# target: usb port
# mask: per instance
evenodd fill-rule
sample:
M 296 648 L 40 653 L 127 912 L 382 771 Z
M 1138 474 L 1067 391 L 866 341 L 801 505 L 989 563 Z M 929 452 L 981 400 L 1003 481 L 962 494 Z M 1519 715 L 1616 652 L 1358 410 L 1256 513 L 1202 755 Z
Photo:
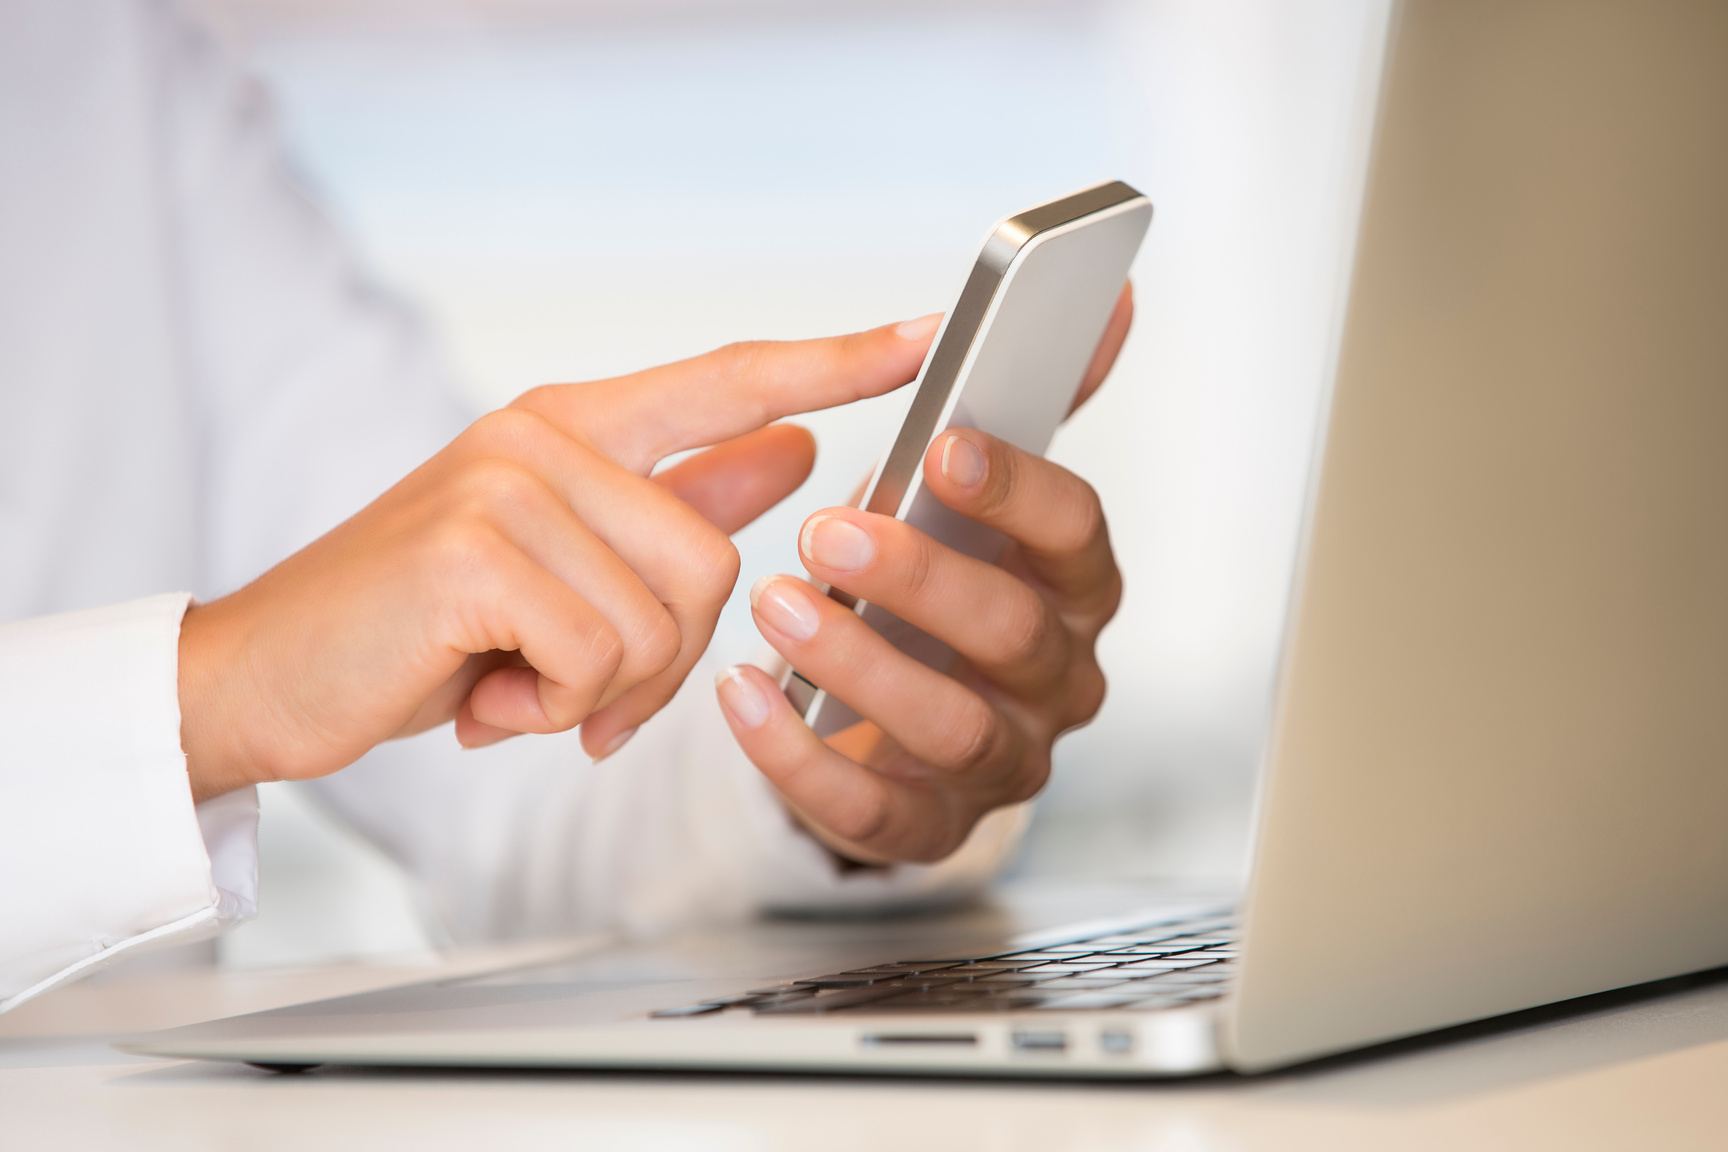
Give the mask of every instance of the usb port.
M 1016 1051 L 1033 1052 L 1058 1052 L 1065 1051 L 1068 1045 L 1067 1035 L 1064 1031 L 1046 1030 L 1038 1031 L 1016 1031 L 1011 1034 L 1012 1046 Z

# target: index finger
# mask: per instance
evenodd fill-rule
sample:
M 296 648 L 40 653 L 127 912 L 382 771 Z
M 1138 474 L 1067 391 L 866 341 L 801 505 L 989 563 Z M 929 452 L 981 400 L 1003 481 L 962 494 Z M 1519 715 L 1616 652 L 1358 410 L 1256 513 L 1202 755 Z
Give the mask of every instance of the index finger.
M 515 401 L 592 445 L 623 466 L 644 475 L 669 454 L 738 437 L 788 415 L 836 406 L 891 391 L 915 379 L 941 316 L 935 315 L 844 336 L 801 341 L 737 343 L 698 357 L 627 376 L 585 384 L 542 386 Z

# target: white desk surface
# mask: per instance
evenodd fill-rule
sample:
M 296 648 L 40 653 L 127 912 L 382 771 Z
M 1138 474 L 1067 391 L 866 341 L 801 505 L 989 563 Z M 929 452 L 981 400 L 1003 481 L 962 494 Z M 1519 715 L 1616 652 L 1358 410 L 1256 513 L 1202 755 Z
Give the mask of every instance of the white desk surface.
M 106 1046 L 117 1035 L 524 960 L 540 953 L 520 948 L 452 959 L 442 968 L 345 965 L 299 971 L 144 974 L 66 988 L 0 1019 L 0 1147 L 7 1149 L 277 1149 L 318 1152 L 346 1149 L 530 1148 L 748 1150 L 969 1150 L 1207 1152 L 1469 1149 L 1717 1149 L 1728 1147 L 1728 978 L 1701 979 L 1651 995 L 1624 996 L 1467 1035 L 1266 1077 L 1122 1084 L 799 1077 L 327 1069 L 282 1076 L 242 1066 L 125 1057 Z

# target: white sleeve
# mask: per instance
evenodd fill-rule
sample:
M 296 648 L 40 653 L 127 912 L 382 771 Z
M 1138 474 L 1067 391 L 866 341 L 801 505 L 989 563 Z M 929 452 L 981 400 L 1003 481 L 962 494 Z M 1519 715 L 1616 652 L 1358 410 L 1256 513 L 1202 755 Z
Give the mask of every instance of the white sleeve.
M 483 750 L 462 751 L 447 727 L 378 748 L 345 772 L 304 786 L 402 862 L 418 880 L 451 938 L 464 942 L 604 929 L 645 936 L 696 923 L 734 920 L 763 911 L 886 910 L 954 902 L 981 891 L 1012 854 L 1028 819 L 1027 805 L 1004 809 L 983 820 L 962 849 L 936 865 L 846 870 L 793 820 L 771 787 L 738 748 L 713 698 L 713 661 L 698 665 L 673 701 L 615 755 L 595 765 L 582 753 L 575 734 L 519 737 Z
M 0 817 L 0 1012 L 134 950 L 160 943 L 181 943 L 209 936 L 255 913 L 257 796 L 249 788 L 194 807 L 179 737 L 177 666 L 179 623 L 190 597 L 169 593 L 119 605 L 0 625 Z
M 200 596 L 220 596 L 246 583 L 352 515 L 445 446 L 475 415 L 459 399 L 417 314 L 367 280 L 342 238 L 298 189 L 284 165 L 265 93 L 192 28 L 170 23 L 159 30 L 168 76 L 165 116 L 174 205 L 176 254 L 182 267 L 189 368 L 204 426 L 205 568 Z

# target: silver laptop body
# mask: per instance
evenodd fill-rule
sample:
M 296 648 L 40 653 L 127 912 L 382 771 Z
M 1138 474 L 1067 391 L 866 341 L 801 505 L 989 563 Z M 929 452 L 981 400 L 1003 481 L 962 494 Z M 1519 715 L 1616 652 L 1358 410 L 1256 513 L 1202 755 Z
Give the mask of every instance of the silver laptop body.
M 1289 617 L 1248 889 L 1238 910 L 1196 901 L 1011 940 L 987 920 L 932 932 L 914 925 L 779 926 L 580 958 L 565 965 L 382 992 L 160 1032 L 128 1050 L 292 1066 L 328 1063 L 735 1069 L 1134 1077 L 1264 1069 L 1607 989 L 1728 964 L 1728 69 L 1728 6 L 1703 0 L 1409 0 L 1392 20 L 1347 312 Z

